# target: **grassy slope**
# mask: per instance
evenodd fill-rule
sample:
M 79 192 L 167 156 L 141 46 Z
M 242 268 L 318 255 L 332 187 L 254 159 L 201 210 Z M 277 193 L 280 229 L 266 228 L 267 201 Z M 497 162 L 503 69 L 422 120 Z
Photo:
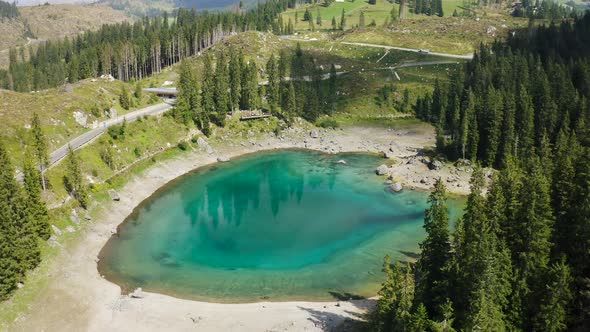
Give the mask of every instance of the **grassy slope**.
M 5 68 L 8 64 L 8 48 L 13 47 L 27 45 L 28 41 L 26 37 L 27 29 L 26 23 L 34 36 L 40 40 L 31 40 L 29 44 L 34 45 L 41 40 L 53 40 L 75 35 L 84 31 L 97 29 L 104 24 L 117 23 L 130 19 L 124 14 L 106 6 L 90 5 L 51 5 L 47 6 L 18 7 L 22 17 L 11 20 L 0 21 L 0 31 L 2 31 L 2 35 L 0 35 L 0 68 Z
M 29 125 L 34 111 L 39 115 L 47 137 L 49 150 L 52 151 L 63 145 L 71 139 L 88 130 L 75 122 L 73 112 L 85 112 L 89 117 L 87 122 L 89 126 L 95 121 L 99 122 L 108 119 L 107 115 L 101 111 L 99 117 L 94 117 L 90 112 L 90 107 L 96 105 L 101 109 L 114 107 L 120 116 L 128 112 L 119 106 L 119 94 L 123 86 L 126 85 L 131 94 L 135 86 L 120 81 L 108 82 L 99 79 L 94 82 L 87 80 L 73 85 L 74 92 L 64 92 L 61 87 L 47 90 L 36 93 L 19 93 L 8 91 L 0 91 L 0 136 L 10 152 L 14 162 L 20 166 L 21 158 L 23 149 L 30 140 L 30 130 L 24 126 Z M 145 93 L 141 101 L 135 100 L 135 108 L 143 107 L 155 102 Z
M 304 11 L 308 7 L 314 18 L 314 25 L 318 8 L 323 21 L 322 26 L 316 26 L 316 30 L 327 34 L 329 38 L 348 41 L 381 44 L 403 47 L 429 49 L 433 51 L 457 54 L 464 54 L 472 52 L 479 42 L 491 42 L 496 38 L 504 38 L 510 28 L 525 27 L 527 23 L 526 19 L 509 17 L 503 10 L 488 9 L 478 11 L 477 17 L 451 17 L 452 13 L 456 9 L 461 13 L 461 9 L 456 7 L 462 4 L 462 0 L 449 0 L 443 1 L 443 6 L 445 17 L 418 15 L 409 14 L 407 19 L 393 24 L 390 29 L 383 26 L 389 20 L 391 8 L 395 6 L 398 10 L 398 5 L 383 1 L 375 5 L 370 5 L 365 1 L 358 0 L 354 2 L 334 3 L 329 7 L 318 5 L 303 6 L 287 11 L 283 16 L 286 23 L 290 18 L 294 24 L 297 11 L 299 20 L 296 26 L 297 33 L 310 34 L 309 22 L 302 21 Z M 331 32 L 331 20 L 334 16 L 339 23 L 342 9 L 346 11 L 347 31 L 343 34 L 339 32 Z M 358 24 L 360 11 L 364 12 L 366 26 L 374 19 L 377 27 L 367 27 L 363 29 L 353 28 Z M 496 28 L 495 33 L 487 33 L 490 27 Z
M 398 12 L 400 6 L 384 0 L 378 0 L 376 5 L 371 5 L 365 0 L 357 0 L 353 2 L 346 1 L 339 3 L 334 3 L 328 7 L 324 7 L 321 3 L 316 5 L 302 5 L 297 8 L 286 11 L 283 15 L 284 22 L 288 22 L 290 18 L 295 25 L 295 16 L 296 12 L 299 20 L 295 26 L 296 30 L 304 31 L 309 29 L 309 22 L 303 20 L 303 14 L 307 8 L 314 18 L 314 24 L 316 24 L 316 17 L 319 10 L 322 21 L 322 26 L 316 26 L 316 29 L 322 30 L 331 29 L 331 22 L 333 17 L 336 18 L 337 23 L 339 23 L 343 9 L 345 11 L 346 23 L 348 30 L 354 26 L 358 25 L 360 12 L 364 12 L 365 18 L 365 22 L 368 26 L 374 20 L 377 25 L 383 25 L 390 17 L 391 8 L 395 7 Z M 443 10 L 446 16 L 450 16 L 455 9 L 462 11 L 456 7 L 462 5 L 462 0 L 443 0 Z M 408 12 L 408 18 L 419 17 L 422 15 L 414 15 Z

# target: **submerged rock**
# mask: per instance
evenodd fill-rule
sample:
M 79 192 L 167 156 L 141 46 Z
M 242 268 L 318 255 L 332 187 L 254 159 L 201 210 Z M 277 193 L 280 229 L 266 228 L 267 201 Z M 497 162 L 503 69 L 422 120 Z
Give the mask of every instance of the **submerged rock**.
M 382 175 L 387 175 L 389 170 L 387 166 L 383 164 L 384 165 L 380 165 L 376 170 L 376 174 L 381 176 Z
M 339 160 L 335 163 L 342 165 L 347 165 L 347 162 L 344 160 Z

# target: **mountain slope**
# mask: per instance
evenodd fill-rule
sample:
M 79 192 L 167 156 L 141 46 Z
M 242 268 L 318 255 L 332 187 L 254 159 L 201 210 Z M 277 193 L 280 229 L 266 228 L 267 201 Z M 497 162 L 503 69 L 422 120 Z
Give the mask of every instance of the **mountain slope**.
M 32 45 L 45 40 L 60 39 L 68 36 L 72 36 L 84 31 L 97 29 L 104 24 L 117 23 L 131 19 L 123 13 L 105 6 L 95 5 L 45 5 L 43 6 L 19 7 L 20 17 L 0 20 L 0 31 L 4 32 L 0 36 L 0 68 L 5 68 L 8 63 L 8 49 L 12 47 Z

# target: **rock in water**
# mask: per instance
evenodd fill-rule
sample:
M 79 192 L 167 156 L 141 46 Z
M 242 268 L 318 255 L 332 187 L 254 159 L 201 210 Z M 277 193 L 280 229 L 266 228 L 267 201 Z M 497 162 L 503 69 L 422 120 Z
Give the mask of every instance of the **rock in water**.
M 392 192 L 400 192 L 404 189 L 403 188 L 402 184 L 398 182 L 394 182 L 394 183 L 389 186 L 391 187 L 389 187 Z
M 118 193 L 114 190 L 112 189 L 108 191 L 110 198 L 114 201 L 120 201 L 120 197 Z
M 388 168 L 385 164 L 381 165 L 376 169 L 376 174 L 382 176 L 380 175 L 384 175 L 388 174 Z
M 437 160 L 434 160 L 428 164 L 428 166 L 430 170 L 438 170 L 442 169 L 443 166 L 441 162 Z
M 312 130 L 310 133 L 310 137 L 315 139 L 319 138 L 319 132 L 316 130 Z
M 347 162 L 344 160 L 339 160 L 335 163 L 342 165 L 347 165 Z

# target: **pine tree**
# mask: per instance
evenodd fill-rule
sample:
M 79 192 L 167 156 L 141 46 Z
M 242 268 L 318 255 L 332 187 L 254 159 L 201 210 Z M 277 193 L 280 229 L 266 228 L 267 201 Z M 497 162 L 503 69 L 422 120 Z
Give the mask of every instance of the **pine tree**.
M 365 27 L 365 18 L 364 13 L 362 10 L 359 15 L 359 28 L 361 28 L 361 29 Z
M 565 256 L 557 262 L 551 265 L 548 275 L 548 280 L 544 292 L 545 294 L 541 301 L 540 309 L 536 317 L 536 330 L 540 331 L 557 332 L 567 330 L 567 309 L 572 298 L 571 287 L 573 279 L 570 272 L 570 269 L 566 263 Z
M 38 114 L 34 112 L 33 117 L 31 124 L 31 128 L 33 136 L 33 141 L 34 155 L 41 174 L 41 184 L 44 191 L 46 190 L 45 169 L 49 163 L 49 158 L 47 150 L 47 144 L 45 136 L 41 127 L 41 123 Z
M 441 306 L 446 302 L 449 296 L 447 283 L 448 275 L 446 271 L 451 255 L 451 251 L 448 226 L 448 210 L 446 204 L 447 196 L 445 187 L 441 180 L 437 179 L 434 186 L 434 190 L 430 195 L 428 201 L 431 207 L 425 211 L 424 227 L 428 236 L 420 245 L 421 253 L 417 263 L 417 272 L 419 281 L 417 285 L 417 299 L 424 304 L 431 317 L 442 318 Z
M 23 270 L 19 263 L 17 255 L 18 247 L 17 233 L 15 221 L 16 218 L 21 218 L 20 211 L 15 210 L 16 204 L 20 197 L 17 184 L 14 178 L 14 170 L 10 162 L 7 151 L 5 150 L 4 146 L 0 141 L 0 300 L 6 300 L 15 289 L 23 274 Z
M 200 105 L 196 74 L 194 69 L 186 59 L 181 62 L 180 71 L 180 75 L 178 83 L 178 91 L 177 101 L 174 108 L 174 116 L 177 121 L 188 123 L 188 121 L 197 119 L 200 112 Z
M 266 67 L 266 71 L 268 76 L 268 80 L 267 97 L 271 112 L 276 112 L 278 107 L 280 104 L 280 93 L 279 95 L 280 82 L 277 68 L 277 64 L 274 55 L 271 55 L 267 63 Z
M 390 257 L 386 256 L 384 261 L 383 270 L 386 275 L 386 279 L 381 289 L 378 294 L 379 298 L 372 322 L 375 331 L 404 331 L 411 323 L 412 316 L 411 311 L 414 298 L 414 279 L 411 267 L 408 263 L 404 267 L 400 262 L 392 267 Z
M 134 96 L 140 103 L 143 95 L 143 91 L 141 82 L 137 82 L 135 86 Z
M 72 149 L 69 145 L 68 155 L 66 158 L 66 175 L 64 176 L 64 180 L 65 186 L 67 190 L 80 204 L 83 208 L 87 208 L 88 204 L 88 195 L 86 186 L 84 182 L 79 160 L 77 155 Z
M 285 104 L 286 106 L 284 110 L 289 121 L 291 123 L 296 115 L 297 108 L 296 105 L 295 89 L 292 81 L 289 81 L 288 86 L 288 90 Z
M 131 107 L 131 101 L 128 90 L 125 84 L 123 86 L 120 93 L 119 99 L 121 107 L 125 109 L 125 110 L 129 110 Z
M 336 108 L 337 98 L 337 76 L 338 76 L 335 65 L 333 64 L 332 64 L 330 69 L 329 84 L 329 109 L 331 114 L 335 113 Z
M 32 218 L 26 209 L 26 201 L 21 189 L 14 178 L 14 170 L 4 146 L 0 143 L 0 299 L 6 299 L 16 287 L 16 283 L 22 279 L 27 271 L 35 267 L 40 261 L 40 252 Z
M 227 113 L 231 112 L 231 102 L 229 92 L 229 75 L 225 56 L 223 53 L 218 57 L 215 71 L 214 84 L 215 115 L 211 118 L 215 120 L 216 124 L 223 127 L 225 124 L 225 118 Z
M 49 218 L 47 208 L 41 197 L 41 193 L 39 185 L 40 180 L 39 171 L 35 168 L 29 153 L 26 153 L 23 171 L 24 175 L 25 203 L 28 215 L 34 231 L 37 237 L 43 240 L 47 240 L 50 235 L 50 231 Z
M 242 74 L 241 72 L 242 68 L 241 63 L 243 63 L 243 52 L 236 53 L 233 49 L 230 56 L 229 69 L 230 91 L 231 107 L 232 111 L 234 110 L 238 110 L 240 106 L 241 90 L 241 80 Z
M 212 66 L 211 59 L 207 52 L 204 57 L 203 64 L 203 80 L 202 87 L 201 106 L 202 110 L 208 117 L 212 115 L 215 111 L 215 101 L 214 97 L 215 89 L 214 74 Z

